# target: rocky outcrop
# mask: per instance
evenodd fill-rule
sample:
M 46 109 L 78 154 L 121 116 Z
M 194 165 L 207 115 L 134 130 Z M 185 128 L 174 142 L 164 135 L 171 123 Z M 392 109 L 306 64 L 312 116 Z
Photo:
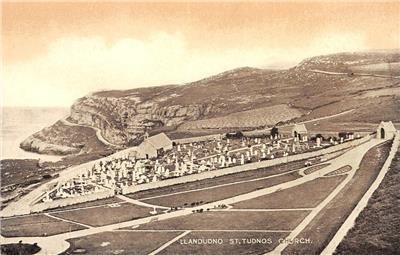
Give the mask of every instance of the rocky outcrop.
M 34 152 L 42 154 L 63 155 L 73 154 L 81 152 L 80 151 L 80 149 L 75 148 L 61 145 L 53 144 L 45 142 L 31 135 L 26 139 L 22 142 L 20 143 L 20 147 L 25 150 Z

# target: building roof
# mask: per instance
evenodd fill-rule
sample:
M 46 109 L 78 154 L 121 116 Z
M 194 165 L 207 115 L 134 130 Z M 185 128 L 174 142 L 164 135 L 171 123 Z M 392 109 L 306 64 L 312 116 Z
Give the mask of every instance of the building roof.
M 162 133 L 155 135 L 148 138 L 144 141 L 144 143 L 148 143 L 152 145 L 154 148 L 158 149 L 166 147 L 171 145 L 172 143 L 172 142 L 167 135 L 164 134 L 166 133 Z
M 379 126 L 379 128 L 384 128 L 386 132 L 387 131 L 394 132 L 396 131 L 396 129 L 394 125 L 391 121 L 386 122 L 382 121 Z
M 292 132 L 297 131 L 295 132 L 302 133 L 306 133 L 307 131 L 305 124 L 295 124 L 292 130 Z

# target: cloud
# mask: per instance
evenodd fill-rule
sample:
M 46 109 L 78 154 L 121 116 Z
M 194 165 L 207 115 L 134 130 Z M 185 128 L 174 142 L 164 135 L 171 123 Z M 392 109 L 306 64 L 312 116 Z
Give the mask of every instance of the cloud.
M 272 48 L 267 45 L 262 47 L 249 49 L 239 48 L 199 50 L 188 47 L 182 34 L 178 33 L 174 34 L 159 33 L 147 40 L 140 40 L 133 38 L 122 38 L 110 45 L 100 37 L 75 37 L 61 38 L 53 42 L 45 55 L 22 62 L 14 63 L 3 67 L 4 104 L 14 106 L 68 106 L 75 100 L 93 91 L 104 89 L 128 89 L 146 86 L 169 84 L 179 84 L 189 82 L 231 69 L 243 66 L 264 67 L 282 65 L 278 63 L 296 63 L 307 57 L 320 54 L 331 53 L 346 50 L 357 50 L 364 47 L 362 37 L 351 35 L 329 34 L 316 40 L 305 49 L 301 49 L 294 47 L 285 49 L 281 48 Z

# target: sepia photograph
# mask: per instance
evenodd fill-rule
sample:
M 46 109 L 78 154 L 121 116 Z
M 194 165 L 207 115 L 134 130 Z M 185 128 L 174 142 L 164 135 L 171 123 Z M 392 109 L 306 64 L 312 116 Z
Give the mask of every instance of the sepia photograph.
M 372 0 L 211 1 L 207 0 L 154 1 L 48 0 L 5 0 L 1 3 L 0 184 L 1 190 L 0 233 L 0 255 L 319 255 L 400 255 L 400 2 Z

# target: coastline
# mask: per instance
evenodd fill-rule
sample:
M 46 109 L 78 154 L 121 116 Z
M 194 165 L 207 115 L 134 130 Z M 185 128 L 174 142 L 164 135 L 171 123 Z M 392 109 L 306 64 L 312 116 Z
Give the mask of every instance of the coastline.
M 80 152 L 80 149 L 63 145 L 60 145 L 48 143 L 36 138 L 32 135 L 27 138 L 21 142 L 19 147 L 25 151 L 35 153 L 41 155 L 63 156 L 71 155 L 72 154 L 76 154 Z
M 52 125 L 69 112 L 69 108 L 53 107 L 2 107 L 2 118 L 1 143 L 1 152 L 0 159 L 3 160 L 30 159 L 39 159 L 53 162 L 61 160 L 63 156 L 58 154 L 50 153 L 38 153 L 34 150 L 28 150 L 21 148 L 20 144 L 33 134 L 34 134 L 46 127 Z

